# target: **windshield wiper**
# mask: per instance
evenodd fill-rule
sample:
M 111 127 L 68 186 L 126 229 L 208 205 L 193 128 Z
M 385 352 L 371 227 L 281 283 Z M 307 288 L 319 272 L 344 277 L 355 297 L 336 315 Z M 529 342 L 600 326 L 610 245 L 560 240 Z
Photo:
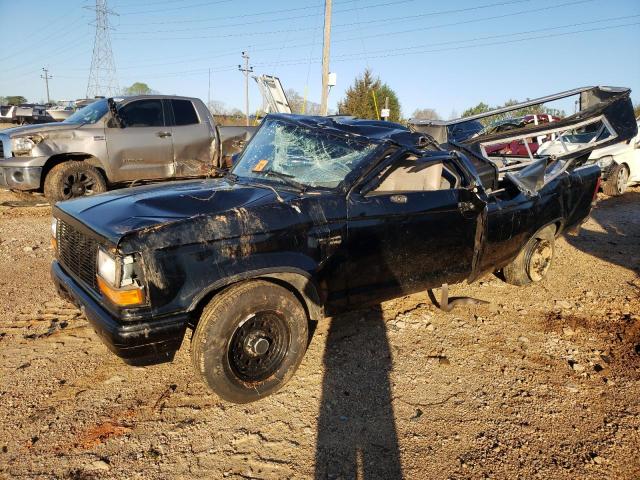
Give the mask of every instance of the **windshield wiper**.
M 221 168 L 216 166 L 212 166 L 210 167 L 212 172 L 221 176 L 233 182 L 237 181 L 237 175 L 233 174 L 230 170 Z
M 281 180 L 286 184 L 292 187 L 301 192 L 306 192 L 306 186 L 299 182 L 293 180 L 294 176 L 270 169 L 269 169 L 267 170 L 257 171 L 253 171 L 253 173 L 266 176 L 271 176 L 277 178 Z

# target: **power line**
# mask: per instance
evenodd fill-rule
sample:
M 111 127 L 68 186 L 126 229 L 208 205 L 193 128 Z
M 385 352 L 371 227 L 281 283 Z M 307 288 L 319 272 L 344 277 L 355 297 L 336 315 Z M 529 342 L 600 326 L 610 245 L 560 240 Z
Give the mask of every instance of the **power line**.
M 193 5 L 189 5 L 177 7 L 169 8 L 162 8 L 163 12 L 169 11 L 180 10 L 187 8 L 192 8 L 196 7 L 214 5 L 224 3 L 228 3 L 233 0 L 215 0 Z M 139 11 L 129 12 L 124 12 L 123 15 L 130 15 L 147 14 L 150 12 L 147 10 L 143 10 Z
M 163 39 L 172 41 L 179 40 L 207 39 L 220 38 L 227 38 L 257 35 L 265 35 L 280 34 L 288 32 L 302 31 L 304 32 L 308 31 L 308 27 L 301 27 L 292 29 L 283 29 L 257 32 L 248 30 L 234 33 L 219 34 L 213 35 L 202 35 L 183 37 L 164 37 Z M 592 2 L 596 0 L 577 0 L 565 3 L 553 5 L 546 7 L 525 10 L 515 13 L 499 15 L 492 17 L 486 19 L 501 18 L 517 14 L 529 13 L 533 11 L 539 11 L 555 9 L 560 7 Z M 391 21 L 411 19 L 417 17 L 439 15 L 449 13 L 452 11 L 442 11 L 440 12 L 433 12 L 426 14 L 420 14 L 409 17 L 398 17 L 390 19 Z M 479 21 L 478 18 L 466 21 L 449 23 L 444 26 L 453 26 L 465 23 L 471 23 Z M 351 22 L 347 24 L 336 25 L 336 27 L 346 27 L 350 29 L 354 26 L 358 25 L 358 22 Z M 376 38 L 380 36 L 380 32 L 369 36 L 363 36 L 360 38 Z M 402 33 L 414 31 L 423 31 L 424 27 L 403 31 Z M 156 37 L 147 37 L 138 39 L 155 40 L 163 40 Z M 523 3 L 531 0 L 516 0 L 510 3 Z M 165 33 L 159 30 L 155 32 L 151 31 L 147 33 Z M 497 5 L 498 4 L 488 4 L 485 8 Z M 481 7 L 472 7 L 473 11 Z M 391 32 L 390 34 L 398 34 L 398 32 Z
M 529 3 L 533 0 L 511 0 L 507 1 L 497 2 L 471 7 L 436 11 L 420 14 L 414 14 L 409 16 L 393 17 L 386 17 L 382 19 L 365 21 L 360 21 L 334 25 L 334 27 L 347 27 L 351 28 L 355 25 L 363 25 L 375 23 L 390 23 L 398 21 L 413 20 L 420 18 L 457 13 L 461 13 L 500 6 L 504 6 L 525 3 Z M 168 30 L 164 29 L 160 30 L 137 30 L 130 32 L 121 32 L 116 35 L 121 36 L 127 36 L 144 34 L 190 32 L 201 30 L 218 30 L 222 28 L 241 27 L 256 24 L 262 24 L 265 20 L 256 20 L 256 21 L 236 23 L 224 25 L 217 24 L 205 27 L 174 29 Z M 284 17 L 270 20 L 270 22 L 281 22 L 301 19 L 306 18 L 315 18 L 318 14 L 306 14 L 302 15 Z M 345 10 L 338 10 L 334 13 L 346 12 L 354 12 L 357 16 L 361 10 L 360 6 Z M 302 29 L 294 30 L 279 30 L 275 33 L 298 31 Z
M 174 19 L 168 21 L 156 22 L 144 22 L 149 25 L 160 25 L 167 24 L 188 23 L 209 22 L 250 17 L 282 13 L 287 13 L 295 11 L 308 10 L 315 7 L 312 5 L 307 6 L 251 13 L 247 13 L 240 15 L 221 17 L 216 17 L 205 19 L 201 18 L 184 20 Z M 368 8 L 375 8 L 395 5 L 415 2 L 416 0 L 396 0 L 394 1 L 369 5 Z M 354 8 L 338 10 L 334 13 L 339 13 L 353 11 Z M 139 22 L 135 23 L 121 24 L 121 26 L 139 26 Z M 355 0 L 351 0 L 348 2 L 341 2 L 344 3 L 351 3 Z
M 398 52 L 399 49 L 380 51 L 375 55 L 370 54 L 367 58 L 385 58 L 432 53 L 436 53 L 454 50 L 460 50 L 499 45 L 509 45 L 513 43 L 535 40 L 539 42 L 545 39 L 596 31 L 603 31 L 632 26 L 640 25 L 640 21 L 623 24 L 546 35 L 545 37 L 533 36 L 525 38 L 504 40 L 480 44 L 451 46 L 443 48 L 416 51 Z M 640 16 L 616 17 L 592 21 L 526 31 L 487 37 L 477 37 L 461 40 L 431 44 L 414 45 L 403 49 L 412 49 L 443 45 L 450 45 L 456 43 L 465 43 L 476 42 L 491 38 L 539 33 L 555 29 L 566 28 L 609 21 L 624 18 L 631 18 Z M 310 62 L 308 58 L 278 62 L 263 62 L 255 63 L 254 66 L 264 67 L 269 66 L 292 66 L 306 64 Z M 178 72 L 150 77 L 154 78 L 160 78 L 180 76 L 191 73 L 200 74 L 207 71 L 207 68 L 184 72 Z M 352 61 L 355 54 L 345 54 L 332 57 L 335 62 Z M 220 65 L 214 71 L 221 72 L 234 70 L 238 67 Z M 319 59 L 311 63 L 321 63 Z

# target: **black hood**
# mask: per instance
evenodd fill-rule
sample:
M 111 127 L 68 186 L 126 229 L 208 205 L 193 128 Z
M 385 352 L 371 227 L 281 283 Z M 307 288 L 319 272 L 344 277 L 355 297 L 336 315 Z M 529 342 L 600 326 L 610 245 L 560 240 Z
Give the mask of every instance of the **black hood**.
M 215 215 L 234 208 L 244 207 L 263 199 L 267 201 L 276 201 L 274 193 L 267 188 L 227 182 L 223 179 L 209 179 L 205 180 L 176 182 L 171 184 L 150 185 L 113 191 L 108 193 L 62 202 L 55 205 L 57 209 L 78 220 L 116 246 L 121 238 L 134 231 L 162 224 L 171 223 L 193 217 Z

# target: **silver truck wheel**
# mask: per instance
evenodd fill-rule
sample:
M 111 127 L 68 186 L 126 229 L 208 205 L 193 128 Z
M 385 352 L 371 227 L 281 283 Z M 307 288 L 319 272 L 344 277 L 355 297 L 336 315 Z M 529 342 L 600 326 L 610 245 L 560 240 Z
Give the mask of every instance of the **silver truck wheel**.
M 53 167 L 48 173 L 45 179 L 44 186 L 44 190 L 45 196 L 50 203 L 105 192 L 107 189 L 106 181 L 98 169 L 82 161 L 67 161 Z

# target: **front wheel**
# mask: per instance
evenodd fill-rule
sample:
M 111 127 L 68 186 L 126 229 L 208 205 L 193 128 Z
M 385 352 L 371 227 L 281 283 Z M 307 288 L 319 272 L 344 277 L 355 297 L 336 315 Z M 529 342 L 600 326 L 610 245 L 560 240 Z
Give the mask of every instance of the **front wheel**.
M 48 201 L 53 204 L 58 201 L 105 192 L 107 189 L 106 181 L 98 169 L 82 161 L 66 161 L 55 166 L 49 171 L 45 178 L 44 185 L 44 194 Z
M 191 351 L 193 366 L 208 388 L 225 400 L 236 403 L 246 403 L 258 400 L 276 391 L 288 382 L 299 366 L 305 353 L 308 339 L 308 321 L 305 311 L 300 302 L 290 291 L 278 285 L 263 280 L 255 280 L 233 286 L 216 296 L 204 309 L 192 339 Z
M 616 164 L 612 169 L 607 179 L 603 184 L 603 192 L 609 196 L 618 196 L 623 194 L 626 190 L 629 178 L 629 171 L 626 165 L 622 164 Z
M 553 229 L 548 228 L 536 234 L 525 246 L 511 263 L 504 267 L 503 272 L 506 282 L 515 285 L 522 286 L 534 282 L 539 282 L 545 277 L 551 265 L 555 251 L 555 238 Z

